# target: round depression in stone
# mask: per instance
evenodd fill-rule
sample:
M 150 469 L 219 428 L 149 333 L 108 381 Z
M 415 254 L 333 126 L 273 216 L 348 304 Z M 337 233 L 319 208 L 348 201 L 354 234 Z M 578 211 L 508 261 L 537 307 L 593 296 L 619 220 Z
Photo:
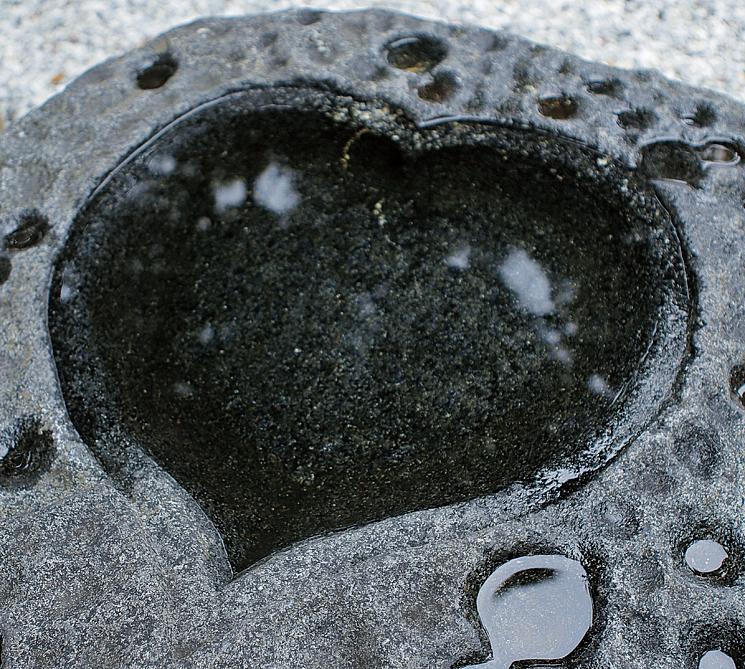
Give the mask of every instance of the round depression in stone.
M 297 540 L 342 527 L 488 494 L 581 453 L 620 415 L 654 339 L 675 276 L 677 247 L 656 218 L 632 211 L 612 187 L 569 166 L 549 163 L 524 147 L 546 140 L 493 128 L 501 149 L 484 140 L 444 143 L 420 133 L 418 142 L 407 141 L 407 128 L 392 133 L 348 124 L 323 110 L 227 103 L 209 105 L 174 124 L 117 170 L 83 209 L 57 265 L 49 323 L 64 395 L 77 430 L 111 471 L 118 472 L 129 448 L 143 448 L 196 498 L 221 531 L 234 566 L 239 569 Z

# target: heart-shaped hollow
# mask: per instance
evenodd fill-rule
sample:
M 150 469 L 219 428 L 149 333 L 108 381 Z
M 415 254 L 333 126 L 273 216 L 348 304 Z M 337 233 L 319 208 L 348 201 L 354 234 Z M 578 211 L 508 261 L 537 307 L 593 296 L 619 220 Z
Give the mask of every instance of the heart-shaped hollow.
M 423 131 L 388 109 L 322 93 L 279 90 L 235 93 L 183 116 L 132 155 L 98 189 L 80 213 L 56 266 L 49 323 L 63 392 L 75 427 L 113 475 L 121 477 L 128 448 L 143 448 L 195 497 L 222 533 L 233 567 L 239 570 L 300 539 L 397 514 L 472 499 L 571 462 L 575 473 L 600 463 L 598 440 L 602 434 L 611 449 L 617 425 L 638 419 L 625 408 L 660 355 L 679 361 L 688 304 L 680 247 L 667 214 L 653 199 L 634 192 L 627 174 L 578 144 L 530 131 L 455 123 Z M 667 388 L 657 389 L 653 401 L 662 402 Z

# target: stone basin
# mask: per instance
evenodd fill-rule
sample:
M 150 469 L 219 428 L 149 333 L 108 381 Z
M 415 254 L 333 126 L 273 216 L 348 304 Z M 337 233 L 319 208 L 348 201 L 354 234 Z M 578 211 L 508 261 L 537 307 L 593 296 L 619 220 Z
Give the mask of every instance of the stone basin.
M 434 23 L 382 11 L 331 14 L 302 10 L 255 17 L 198 21 L 95 68 L 0 136 L 0 222 L 5 241 L 0 261 L 0 317 L 7 326 L 0 378 L 0 633 L 7 666 L 444 667 L 562 659 L 567 667 L 693 666 L 706 651 L 742 658 L 739 499 L 743 397 L 741 267 L 744 230 L 743 109 L 726 98 L 669 82 L 654 73 L 613 70 L 500 33 Z M 572 647 L 498 658 L 499 634 L 479 589 L 501 564 L 562 564 L 568 584 L 587 580 L 582 633 L 565 631 Z M 530 628 L 538 612 L 523 604 L 515 629 Z

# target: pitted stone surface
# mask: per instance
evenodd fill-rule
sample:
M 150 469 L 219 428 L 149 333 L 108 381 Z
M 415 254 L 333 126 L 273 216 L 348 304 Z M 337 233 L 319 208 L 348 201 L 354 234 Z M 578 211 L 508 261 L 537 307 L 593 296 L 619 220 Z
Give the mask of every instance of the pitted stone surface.
M 484 661 L 489 648 L 475 613 L 476 592 L 495 567 L 523 554 L 559 554 L 582 563 L 589 577 L 596 615 L 588 637 L 569 661 L 571 667 L 689 667 L 710 648 L 720 648 L 739 661 L 743 654 L 742 504 L 744 423 L 741 403 L 731 394 L 731 370 L 744 361 L 743 253 L 745 238 L 745 178 L 742 165 L 705 164 L 695 188 L 679 181 L 647 181 L 649 171 L 637 170 L 645 143 L 674 140 L 695 147 L 721 143 L 741 153 L 745 144 L 745 115 L 741 106 L 719 95 L 670 83 L 655 73 L 621 71 L 594 64 L 509 36 L 375 11 L 334 15 L 293 12 L 243 19 L 208 19 L 173 31 L 138 50 L 95 68 L 0 136 L 0 234 L 14 233 L 31 210 L 46 218 L 49 230 L 26 249 L 5 248 L 12 269 L 0 288 L 0 319 L 5 337 L 0 366 L 0 458 L 14 446 L 13 436 L 30 424 L 54 443 L 54 455 L 31 486 L 0 486 L 0 630 L 3 662 L 9 667 L 454 667 Z M 142 451 L 127 448 L 119 477 L 103 467 L 75 432 L 61 394 L 46 323 L 53 264 L 79 211 L 105 178 L 155 133 L 201 104 L 247 88 L 279 86 L 298 91 L 313 85 L 343 98 L 379 130 L 392 129 L 391 110 L 400 110 L 412 125 L 445 141 L 459 131 L 479 136 L 479 126 L 530 129 L 549 157 L 559 135 L 597 154 L 597 163 L 643 205 L 654 190 L 673 218 L 686 263 L 689 318 L 684 351 L 673 347 L 630 411 L 634 429 L 587 450 L 591 461 L 544 469 L 539 477 L 464 503 L 407 514 L 295 544 L 234 577 L 220 535 L 196 502 Z M 425 73 L 392 67 L 384 54 L 387 43 L 411 34 L 424 34 L 447 44 L 447 56 Z M 704 580 L 685 567 L 684 548 L 702 537 L 722 542 L 732 563 L 726 578 Z M 167 53 L 179 65 L 161 87 L 140 89 L 136 75 Z M 420 95 L 439 72 L 458 82 L 448 95 Z M 540 100 L 571 100 L 546 106 Z

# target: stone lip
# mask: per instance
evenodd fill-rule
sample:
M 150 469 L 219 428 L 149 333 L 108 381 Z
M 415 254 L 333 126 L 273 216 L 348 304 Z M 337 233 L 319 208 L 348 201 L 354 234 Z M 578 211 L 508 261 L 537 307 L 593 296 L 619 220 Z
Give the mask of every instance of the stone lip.
M 167 33 L 142 48 L 94 68 L 0 136 L 0 228 L 12 268 L 0 291 L 0 317 L 6 341 L 0 355 L 0 457 L 20 440 L 40 450 L 29 462 L 45 464 L 26 486 L 0 486 L 0 626 L 2 661 L 10 667 L 98 666 L 449 667 L 482 659 L 488 647 L 475 618 L 475 594 L 491 568 L 509 558 L 530 553 L 561 553 L 585 564 L 595 596 L 596 623 L 575 657 L 577 666 L 686 667 L 715 642 L 736 656 L 743 652 L 741 563 L 742 407 L 729 395 L 730 368 L 742 363 L 745 179 L 741 166 L 705 161 L 694 188 L 679 181 L 650 182 L 673 217 L 685 254 L 692 312 L 685 351 L 674 349 L 632 411 L 648 412 L 627 435 L 609 441 L 575 471 L 547 470 L 542 480 L 458 505 L 410 514 L 294 545 L 233 579 L 219 536 L 192 498 L 147 458 L 131 456 L 127 486 L 110 478 L 74 432 L 60 394 L 46 324 L 53 261 L 77 212 L 111 171 L 158 131 L 199 105 L 244 88 L 313 85 L 361 100 L 382 99 L 423 127 L 455 119 L 532 129 L 587 145 L 634 177 L 644 146 L 663 140 L 697 147 L 721 144 L 741 154 L 745 145 L 745 108 L 722 96 L 672 83 L 653 72 L 626 72 L 598 65 L 500 33 L 424 21 L 384 11 L 328 13 L 302 10 L 245 18 L 202 20 Z M 734 562 L 726 581 L 704 580 L 685 571 L 680 542 L 711 537 L 724 543 Z M 422 73 L 394 68 L 385 60 L 384 45 L 410 35 L 427 35 L 447 45 L 447 55 Z M 634 441 L 609 466 L 579 486 L 577 476 L 604 463 L 634 436 Z

